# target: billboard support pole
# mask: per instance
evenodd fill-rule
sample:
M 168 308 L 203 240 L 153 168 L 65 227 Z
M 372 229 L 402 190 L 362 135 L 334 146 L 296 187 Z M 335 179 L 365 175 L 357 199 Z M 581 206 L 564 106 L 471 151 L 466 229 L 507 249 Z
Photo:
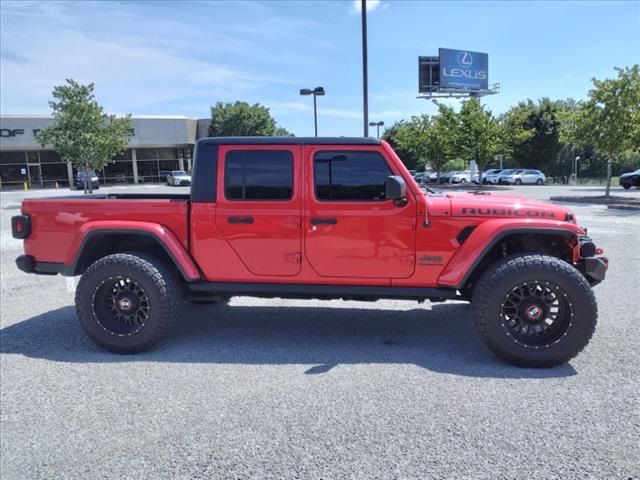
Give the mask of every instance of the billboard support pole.
M 363 115 L 364 137 L 368 137 L 369 133 L 368 128 L 368 80 L 367 57 L 367 23 L 366 0 L 361 0 L 362 38 L 362 55 L 363 77 Z

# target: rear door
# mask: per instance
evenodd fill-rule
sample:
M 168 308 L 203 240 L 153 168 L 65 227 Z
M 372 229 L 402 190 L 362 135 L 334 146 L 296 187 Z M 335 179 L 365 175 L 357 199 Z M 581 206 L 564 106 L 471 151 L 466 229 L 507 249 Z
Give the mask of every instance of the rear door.
M 301 173 L 301 146 L 271 145 L 246 145 L 242 146 L 221 146 L 219 151 L 218 174 L 218 197 L 216 213 L 216 226 L 249 271 L 256 276 L 293 276 L 300 272 L 301 264 L 301 230 L 300 226 L 301 204 Z
M 409 192 L 406 205 L 397 205 L 385 198 L 385 181 L 388 176 L 400 174 L 379 150 L 361 146 L 351 146 L 341 149 L 318 146 L 307 146 L 305 152 L 306 184 L 305 207 L 303 223 L 306 259 L 319 275 L 325 277 L 346 277 L 377 278 L 388 281 L 393 278 L 406 278 L 414 273 L 416 202 Z

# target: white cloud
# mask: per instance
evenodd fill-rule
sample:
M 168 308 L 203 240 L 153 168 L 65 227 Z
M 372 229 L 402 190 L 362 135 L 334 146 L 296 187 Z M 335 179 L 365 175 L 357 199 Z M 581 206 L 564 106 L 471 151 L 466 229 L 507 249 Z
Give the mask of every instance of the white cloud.
M 367 12 L 372 12 L 379 8 L 382 10 L 388 9 L 389 5 L 388 3 L 384 3 L 380 0 L 366 0 L 366 8 Z M 361 13 L 362 9 L 361 0 L 353 0 L 351 6 L 350 13 Z
M 199 110 L 204 115 L 209 104 L 219 100 L 260 98 L 260 92 L 275 85 L 292 85 L 294 80 L 283 74 L 284 70 L 279 62 L 300 64 L 295 52 L 283 54 L 260 39 L 266 29 L 273 36 L 279 31 L 278 41 L 286 42 L 295 37 L 295 44 L 316 46 L 314 38 L 306 38 L 311 20 L 291 18 L 267 18 L 266 13 L 256 22 L 253 34 L 249 31 L 239 34 L 237 23 L 226 22 L 213 29 L 187 23 L 185 18 L 158 17 L 133 5 L 111 2 L 104 4 L 91 3 L 73 4 L 50 2 L 31 4 L 29 9 L 20 2 L 3 2 L 0 29 L 2 47 L 0 51 L 0 101 L 3 113 L 49 113 L 48 103 L 53 86 L 63 83 L 66 78 L 73 78 L 82 83 L 95 82 L 97 100 L 110 112 L 147 112 L 166 102 L 174 105 L 201 104 Z M 236 58 L 259 59 L 265 65 L 274 65 L 270 70 L 256 67 L 253 62 L 236 62 Z

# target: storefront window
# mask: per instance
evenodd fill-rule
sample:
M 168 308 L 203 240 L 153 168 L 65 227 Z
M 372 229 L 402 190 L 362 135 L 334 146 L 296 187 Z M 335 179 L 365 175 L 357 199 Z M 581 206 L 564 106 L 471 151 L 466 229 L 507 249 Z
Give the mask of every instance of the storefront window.
M 22 187 L 23 182 L 28 181 L 27 169 L 26 165 L 6 165 L 2 164 L 4 165 L 0 165 L 0 176 L 3 188 L 10 187 Z
M 59 185 L 65 184 L 66 186 L 68 183 L 68 175 L 67 168 L 66 164 L 62 163 L 51 163 L 49 164 L 41 164 L 41 172 L 42 176 L 45 186 L 55 186 L 56 182 Z
M 53 151 L 41 151 L 40 154 L 40 159 L 41 163 L 65 163 L 57 152 Z
M 5 152 L 0 152 L 0 164 L 26 164 L 26 159 L 25 152 L 3 151 Z
M 157 182 L 161 181 L 160 180 L 159 174 L 158 161 L 137 161 L 138 171 L 138 179 L 140 183 Z
M 137 159 L 138 161 L 143 160 L 157 160 L 158 157 L 156 149 L 152 149 L 143 148 L 139 149 L 136 149 L 136 153 Z
M 121 161 L 108 164 L 103 170 L 105 183 L 133 183 L 133 166 L 132 162 Z

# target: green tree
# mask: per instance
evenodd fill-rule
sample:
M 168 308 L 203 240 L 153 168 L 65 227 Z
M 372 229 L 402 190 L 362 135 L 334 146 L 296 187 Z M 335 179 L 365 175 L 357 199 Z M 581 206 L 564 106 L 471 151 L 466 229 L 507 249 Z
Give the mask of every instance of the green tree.
M 401 120 L 386 128 L 382 138 L 383 140 L 387 141 L 399 157 L 407 169 L 414 170 L 418 170 L 418 158 L 413 151 L 402 144 L 400 139 L 405 136 L 405 131 L 408 127 L 408 122 Z
M 395 135 L 395 139 L 397 143 L 403 151 L 409 152 L 411 157 L 415 160 L 415 170 L 424 170 L 428 159 L 428 131 L 431 125 L 431 121 L 428 115 L 422 115 L 420 116 L 413 116 L 410 121 L 402 123 L 401 127 L 397 131 Z
M 456 150 L 462 158 L 475 160 L 479 170 L 479 181 L 482 185 L 482 175 L 489 162 L 497 155 L 505 150 L 504 146 L 501 142 L 503 137 L 500 124 L 490 111 L 485 110 L 477 98 L 472 98 L 463 102 L 459 115 L 459 131 Z
M 48 103 L 53 110 L 53 124 L 39 131 L 36 135 L 36 140 L 43 146 L 51 144 L 64 161 L 71 162 L 74 167 L 85 172 L 85 192 L 93 193 L 90 171 L 103 169 L 114 157 L 125 150 L 132 131 L 130 116 L 119 118 L 105 114 L 103 109 L 94 98 L 94 84 L 82 85 L 71 79 L 67 79 L 66 84 L 54 87 L 52 95 L 55 100 Z
M 606 197 L 610 195 L 612 167 L 615 162 L 622 160 L 624 153 L 630 151 L 636 152 L 640 149 L 638 128 L 638 121 L 640 117 L 640 66 L 636 64 L 632 67 L 617 68 L 618 77 L 613 79 L 598 80 L 592 79 L 594 88 L 589 91 L 587 100 L 583 105 L 576 117 L 577 135 L 582 144 L 591 143 L 597 152 L 603 156 L 607 162 Z
M 453 108 L 440 103 L 438 103 L 438 114 L 431 118 L 430 128 L 427 131 L 427 148 L 428 162 L 432 170 L 436 170 L 436 181 L 439 182 L 440 174 L 448 163 L 455 156 L 459 133 L 458 124 L 458 116 Z
M 209 128 L 209 135 L 214 137 L 221 136 L 294 136 L 285 129 L 277 126 L 276 122 L 272 117 L 268 108 L 258 104 L 251 105 L 246 102 L 237 101 L 234 103 L 227 103 L 217 102 L 216 105 L 211 107 L 211 122 Z

